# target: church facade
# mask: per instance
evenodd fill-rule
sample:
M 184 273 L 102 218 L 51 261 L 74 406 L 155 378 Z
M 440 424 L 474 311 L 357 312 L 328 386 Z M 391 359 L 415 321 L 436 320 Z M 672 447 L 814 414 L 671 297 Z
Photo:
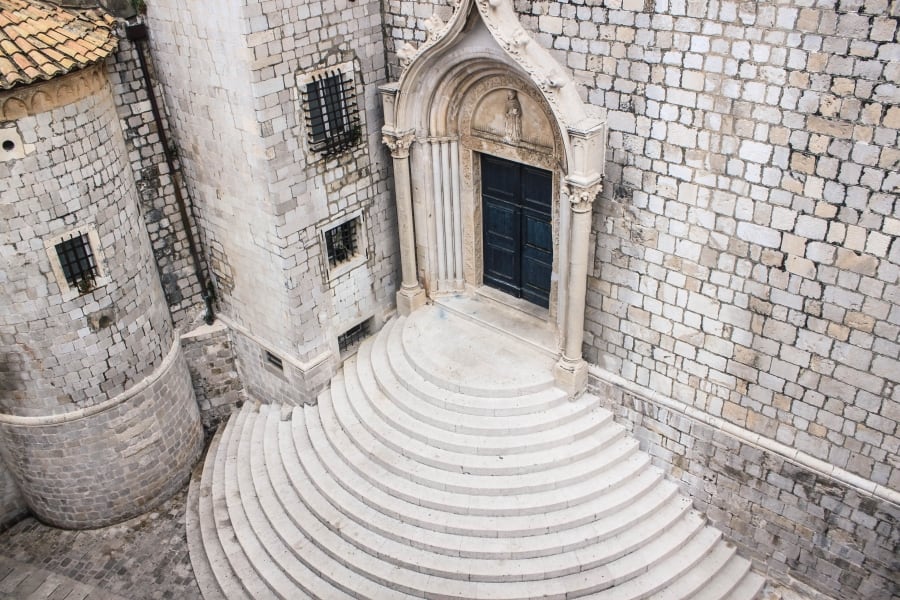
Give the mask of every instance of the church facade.
M 198 452 L 199 419 L 212 424 L 246 398 L 289 404 L 311 403 L 361 339 L 437 297 L 466 294 L 514 307 L 555 340 L 557 384 L 573 396 L 591 389 L 728 538 L 772 577 L 838 598 L 889 598 L 897 593 L 900 504 L 900 142 L 900 7 L 885 0 L 764 2 L 485 0 L 276 0 L 219 3 L 214 10 L 197 1 L 151 0 L 144 14 L 117 22 L 118 49 L 84 69 L 0 90 L 0 164 L 5 184 L 4 281 L 2 440 L 11 488 L 21 488 L 29 511 L 65 526 L 97 525 L 126 515 L 90 513 L 90 500 L 109 489 L 70 492 L 86 502 L 71 522 L 61 518 L 43 490 L 53 479 L 26 466 L 57 463 L 54 451 L 74 436 L 58 423 L 106 432 L 104 403 L 170 377 L 179 402 L 115 422 L 124 439 L 167 444 L 172 473 L 160 473 L 144 507 L 182 483 Z M 52 260 L 74 231 L 97 250 L 100 285 L 81 291 Z M 76 389 L 85 378 L 59 355 L 51 331 L 66 331 L 76 352 L 110 339 L 102 373 L 85 362 L 99 390 Z M 80 120 L 64 140 L 48 132 L 87 115 L 106 130 L 95 168 L 60 150 L 79 137 Z M 52 105 L 11 101 L 74 76 L 90 79 L 81 92 Z M 146 468 L 139 448 L 118 448 L 123 474 Z M 73 450 L 64 454 L 89 477 L 97 461 Z M 44 194 L 56 200 L 54 227 L 35 201 Z M 65 181 L 61 192 L 30 184 L 35 179 Z M 36 461 L 36 434 L 51 440 Z M 38 299 L 25 290 L 46 279 Z M 46 389 L 64 389 L 69 396 L 49 398 Z M 69 209 L 81 197 L 85 216 Z

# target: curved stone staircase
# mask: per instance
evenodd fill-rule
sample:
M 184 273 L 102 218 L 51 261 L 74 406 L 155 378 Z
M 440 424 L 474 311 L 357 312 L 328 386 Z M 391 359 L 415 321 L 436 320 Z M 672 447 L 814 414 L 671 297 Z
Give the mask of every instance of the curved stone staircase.
M 431 306 L 388 323 L 377 336 L 364 342 L 314 406 L 245 405 L 213 439 L 200 480 L 192 482 L 188 530 L 191 558 L 205 598 L 468 598 L 503 599 L 546 598 L 748 600 L 756 597 L 764 582 L 735 551 L 649 462 L 649 458 L 590 394 L 571 402 L 552 384 L 552 359 L 526 344 Z

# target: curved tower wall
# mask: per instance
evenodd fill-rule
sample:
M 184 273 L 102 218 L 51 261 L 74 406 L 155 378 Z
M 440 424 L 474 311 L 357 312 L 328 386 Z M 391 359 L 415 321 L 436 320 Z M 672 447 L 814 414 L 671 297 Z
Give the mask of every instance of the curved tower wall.
M 96 527 L 144 512 L 182 485 L 201 450 L 203 432 L 178 337 L 173 329 L 137 203 L 137 195 L 108 79 L 101 65 L 43 83 L 0 94 L 0 210 L 0 243 L 7 269 L 0 290 L 0 303 L 9 308 L 0 315 L 0 432 L 4 456 L 31 510 L 42 520 L 63 527 Z M 75 239 L 88 244 L 96 266 L 93 281 L 74 286 L 66 278 L 64 249 Z

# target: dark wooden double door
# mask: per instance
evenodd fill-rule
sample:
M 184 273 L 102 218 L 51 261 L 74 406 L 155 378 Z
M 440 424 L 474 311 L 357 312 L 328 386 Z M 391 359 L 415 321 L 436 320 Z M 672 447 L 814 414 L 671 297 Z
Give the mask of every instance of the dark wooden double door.
M 483 219 L 484 284 L 543 307 L 548 308 L 553 255 L 552 248 L 551 207 L 552 195 L 552 174 L 544 170 L 482 154 L 481 163 Z

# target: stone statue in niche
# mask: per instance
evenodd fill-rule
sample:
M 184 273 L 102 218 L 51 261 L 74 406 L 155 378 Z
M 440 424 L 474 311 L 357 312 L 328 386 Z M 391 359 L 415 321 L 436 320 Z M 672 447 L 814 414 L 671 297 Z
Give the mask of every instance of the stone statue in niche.
M 518 144 L 522 137 L 522 107 L 518 97 L 518 93 L 514 90 L 508 90 L 505 108 L 505 132 L 504 139 L 507 143 Z

